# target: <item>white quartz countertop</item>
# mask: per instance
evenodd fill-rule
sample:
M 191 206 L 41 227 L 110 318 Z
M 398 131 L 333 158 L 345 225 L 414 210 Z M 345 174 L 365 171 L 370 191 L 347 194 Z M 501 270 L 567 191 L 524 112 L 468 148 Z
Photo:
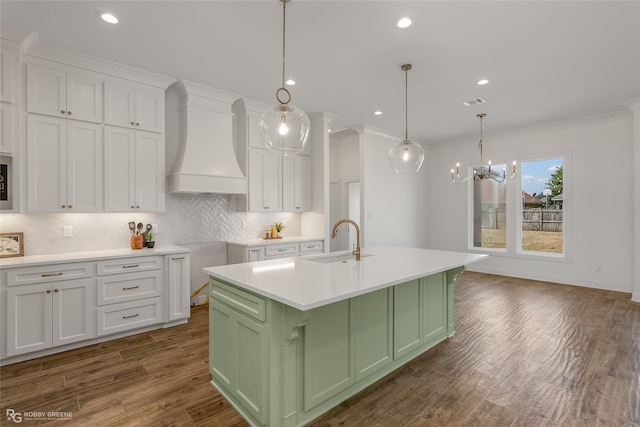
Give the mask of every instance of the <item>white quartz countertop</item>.
M 178 246 L 158 246 L 152 249 L 146 248 L 135 250 L 128 248 L 103 250 L 59 253 L 57 254 L 29 255 L 21 257 L 13 257 L 0 259 L 0 268 L 20 266 L 35 266 L 45 264 L 100 260 L 111 258 L 136 257 L 158 255 L 166 255 L 182 253 L 189 253 L 190 249 L 185 248 Z
M 373 247 L 361 249 L 362 260 L 357 262 L 354 256 L 345 262 L 320 263 L 311 260 L 318 258 L 350 254 L 350 251 L 334 252 L 327 254 L 303 257 L 294 257 L 205 268 L 204 272 L 214 277 L 303 311 L 308 310 L 415 279 L 477 262 L 487 257 L 488 255 L 401 247 Z
M 283 237 L 279 239 L 265 239 L 261 238 L 244 240 L 234 241 L 227 241 L 227 244 L 250 247 L 255 246 L 260 246 L 281 244 L 294 243 L 306 242 L 313 241 L 322 241 L 325 239 L 322 237 L 316 237 L 294 236 L 289 237 Z

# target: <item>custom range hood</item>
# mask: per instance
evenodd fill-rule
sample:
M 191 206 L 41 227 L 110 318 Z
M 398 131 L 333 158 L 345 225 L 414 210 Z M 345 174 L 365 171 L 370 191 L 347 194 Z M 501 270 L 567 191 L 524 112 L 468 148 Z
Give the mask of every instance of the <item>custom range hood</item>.
M 247 183 L 236 158 L 233 136 L 233 121 L 232 104 L 239 96 L 183 80 L 179 80 L 172 85 L 167 92 L 168 110 L 172 113 L 171 106 L 175 104 L 177 112 L 177 124 L 178 146 L 175 160 L 169 177 L 168 192 L 182 193 L 247 194 Z M 170 126 L 169 119 L 166 126 Z M 175 97 L 171 103 L 171 97 Z

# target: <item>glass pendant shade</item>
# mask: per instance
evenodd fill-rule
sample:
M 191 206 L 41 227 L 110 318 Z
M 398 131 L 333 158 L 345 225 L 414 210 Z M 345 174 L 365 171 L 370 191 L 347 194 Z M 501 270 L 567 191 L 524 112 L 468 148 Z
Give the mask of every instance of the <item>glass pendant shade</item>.
M 388 154 L 392 166 L 396 173 L 416 173 L 421 168 L 425 155 L 424 150 L 421 145 L 408 140 L 404 140 L 393 145 Z
M 302 152 L 306 146 L 309 136 L 310 122 L 308 117 L 304 111 L 290 104 L 281 104 L 268 107 L 263 113 L 259 121 L 259 131 L 266 147 L 271 153 L 281 156 L 292 156 Z

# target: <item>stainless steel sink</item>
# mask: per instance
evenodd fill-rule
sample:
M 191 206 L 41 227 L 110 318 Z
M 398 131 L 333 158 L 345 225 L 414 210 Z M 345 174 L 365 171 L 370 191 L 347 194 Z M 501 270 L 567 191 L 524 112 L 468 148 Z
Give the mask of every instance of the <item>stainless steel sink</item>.
M 355 262 L 355 255 L 351 254 L 343 254 L 339 255 L 329 256 L 324 256 L 311 257 L 307 258 L 309 261 L 323 263 L 346 262 L 352 260 Z M 367 254 L 361 254 L 361 258 L 372 256 Z

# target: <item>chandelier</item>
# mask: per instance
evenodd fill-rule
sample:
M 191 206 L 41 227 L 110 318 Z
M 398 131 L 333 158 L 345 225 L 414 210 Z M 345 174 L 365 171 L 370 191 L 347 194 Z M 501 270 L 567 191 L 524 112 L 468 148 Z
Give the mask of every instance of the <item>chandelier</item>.
M 277 89 L 276 94 L 277 105 L 268 107 L 263 113 L 259 121 L 259 130 L 266 148 L 272 153 L 281 156 L 289 156 L 297 154 L 303 151 L 306 145 L 309 136 L 310 120 L 304 111 L 290 104 L 291 94 L 285 87 L 285 44 L 286 22 L 286 4 L 291 0 L 280 0 L 283 6 L 282 33 L 282 80 L 281 87 Z
M 397 143 L 392 146 L 388 153 L 391 164 L 396 173 L 416 173 L 420 168 L 424 160 L 424 150 L 421 145 L 411 141 L 408 138 L 408 79 L 407 72 L 412 69 L 412 64 L 405 64 L 401 66 L 401 70 L 405 72 L 405 133 L 404 140 Z
M 480 120 L 480 140 L 478 144 L 478 149 L 480 153 L 480 168 L 473 168 L 473 174 L 464 178 L 461 177 L 459 171 L 460 167 L 460 163 L 456 163 L 456 168 L 451 170 L 451 178 L 454 183 L 463 183 L 472 178 L 476 181 L 487 179 L 491 179 L 498 182 L 503 182 L 505 179 L 514 177 L 516 173 L 516 161 L 513 161 L 512 166 L 512 173 L 507 178 L 505 169 L 500 173 L 492 169 L 491 161 L 487 161 L 487 166 L 483 166 L 483 119 L 487 114 L 481 113 L 476 115 Z

